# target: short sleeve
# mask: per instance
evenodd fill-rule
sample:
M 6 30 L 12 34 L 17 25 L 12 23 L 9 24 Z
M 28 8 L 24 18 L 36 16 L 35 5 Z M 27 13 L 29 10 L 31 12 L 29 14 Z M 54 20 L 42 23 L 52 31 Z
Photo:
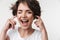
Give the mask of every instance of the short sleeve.
M 36 39 L 37 40 L 42 40 L 42 37 L 40 36 L 42 36 L 40 31 L 38 30 L 36 30 L 36 35 L 35 33 Z
M 9 31 L 8 29 L 7 35 L 9 36 L 10 40 L 12 40 L 15 34 L 15 30 L 11 29 Z

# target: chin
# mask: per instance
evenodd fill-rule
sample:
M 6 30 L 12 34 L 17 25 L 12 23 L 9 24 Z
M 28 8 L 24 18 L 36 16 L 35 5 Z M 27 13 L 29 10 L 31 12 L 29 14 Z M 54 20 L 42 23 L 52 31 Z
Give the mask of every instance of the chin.
M 30 28 L 29 26 L 24 26 L 20 28 L 26 30 Z

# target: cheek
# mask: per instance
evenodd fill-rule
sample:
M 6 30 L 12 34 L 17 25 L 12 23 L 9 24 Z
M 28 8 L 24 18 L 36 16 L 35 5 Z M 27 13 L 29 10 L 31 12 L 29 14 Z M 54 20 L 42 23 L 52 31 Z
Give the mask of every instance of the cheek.
M 22 18 L 20 17 L 22 16 L 17 14 L 18 21 L 20 18 Z
M 34 16 L 32 15 L 28 15 L 29 20 L 33 20 L 34 18 Z

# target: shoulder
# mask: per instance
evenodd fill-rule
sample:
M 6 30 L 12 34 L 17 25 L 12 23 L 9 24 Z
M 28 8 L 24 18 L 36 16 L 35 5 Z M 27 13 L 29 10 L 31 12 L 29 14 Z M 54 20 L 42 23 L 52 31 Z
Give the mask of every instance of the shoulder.
M 34 33 L 32 34 L 37 37 L 40 36 L 41 36 L 41 32 L 40 31 L 35 29 Z
M 37 34 L 41 34 L 41 31 L 40 30 L 36 30 L 35 28 L 35 33 Z
M 41 40 L 41 32 L 40 31 L 35 29 L 35 31 L 33 35 L 35 40 Z
M 11 30 L 8 30 L 7 35 L 10 37 L 8 38 L 12 38 L 16 35 L 17 31 L 18 30 L 9 29 Z M 13 37 L 13 35 L 14 35 L 14 36 Z

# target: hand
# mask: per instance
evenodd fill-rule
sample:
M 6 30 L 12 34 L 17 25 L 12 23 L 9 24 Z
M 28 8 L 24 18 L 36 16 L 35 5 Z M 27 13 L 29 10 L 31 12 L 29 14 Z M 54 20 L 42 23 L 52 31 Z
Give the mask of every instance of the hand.
M 15 16 L 12 18 L 8 19 L 5 25 L 3 30 L 6 31 L 8 31 L 8 29 L 12 28 L 13 30 L 16 23 L 13 19 L 15 18 Z
M 41 18 L 42 17 L 37 16 L 38 19 L 36 19 L 35 23 L 37 26 L 38 27 L 39 27 L 42 34 L 42 40 L 48 40 L 48 37 L 47 32 L 45 28 L 44 24 Z
M 9 19 L 8 19 L 3 29 L 0 33 L 0 40 L 6 40 L 7 36 L 6 34 L 8 30 L 8 29 L 13 28 L 13 30 L 16 23 L 13 19 L 16 17 L 14 17 Z
M 45 27 L 43 22 L 40 16 L 36 16 L 37 18 L 35 22 L 33 23 L 35 23 L 37 27 L 39 27 L 40 30 L 44 29 Z

